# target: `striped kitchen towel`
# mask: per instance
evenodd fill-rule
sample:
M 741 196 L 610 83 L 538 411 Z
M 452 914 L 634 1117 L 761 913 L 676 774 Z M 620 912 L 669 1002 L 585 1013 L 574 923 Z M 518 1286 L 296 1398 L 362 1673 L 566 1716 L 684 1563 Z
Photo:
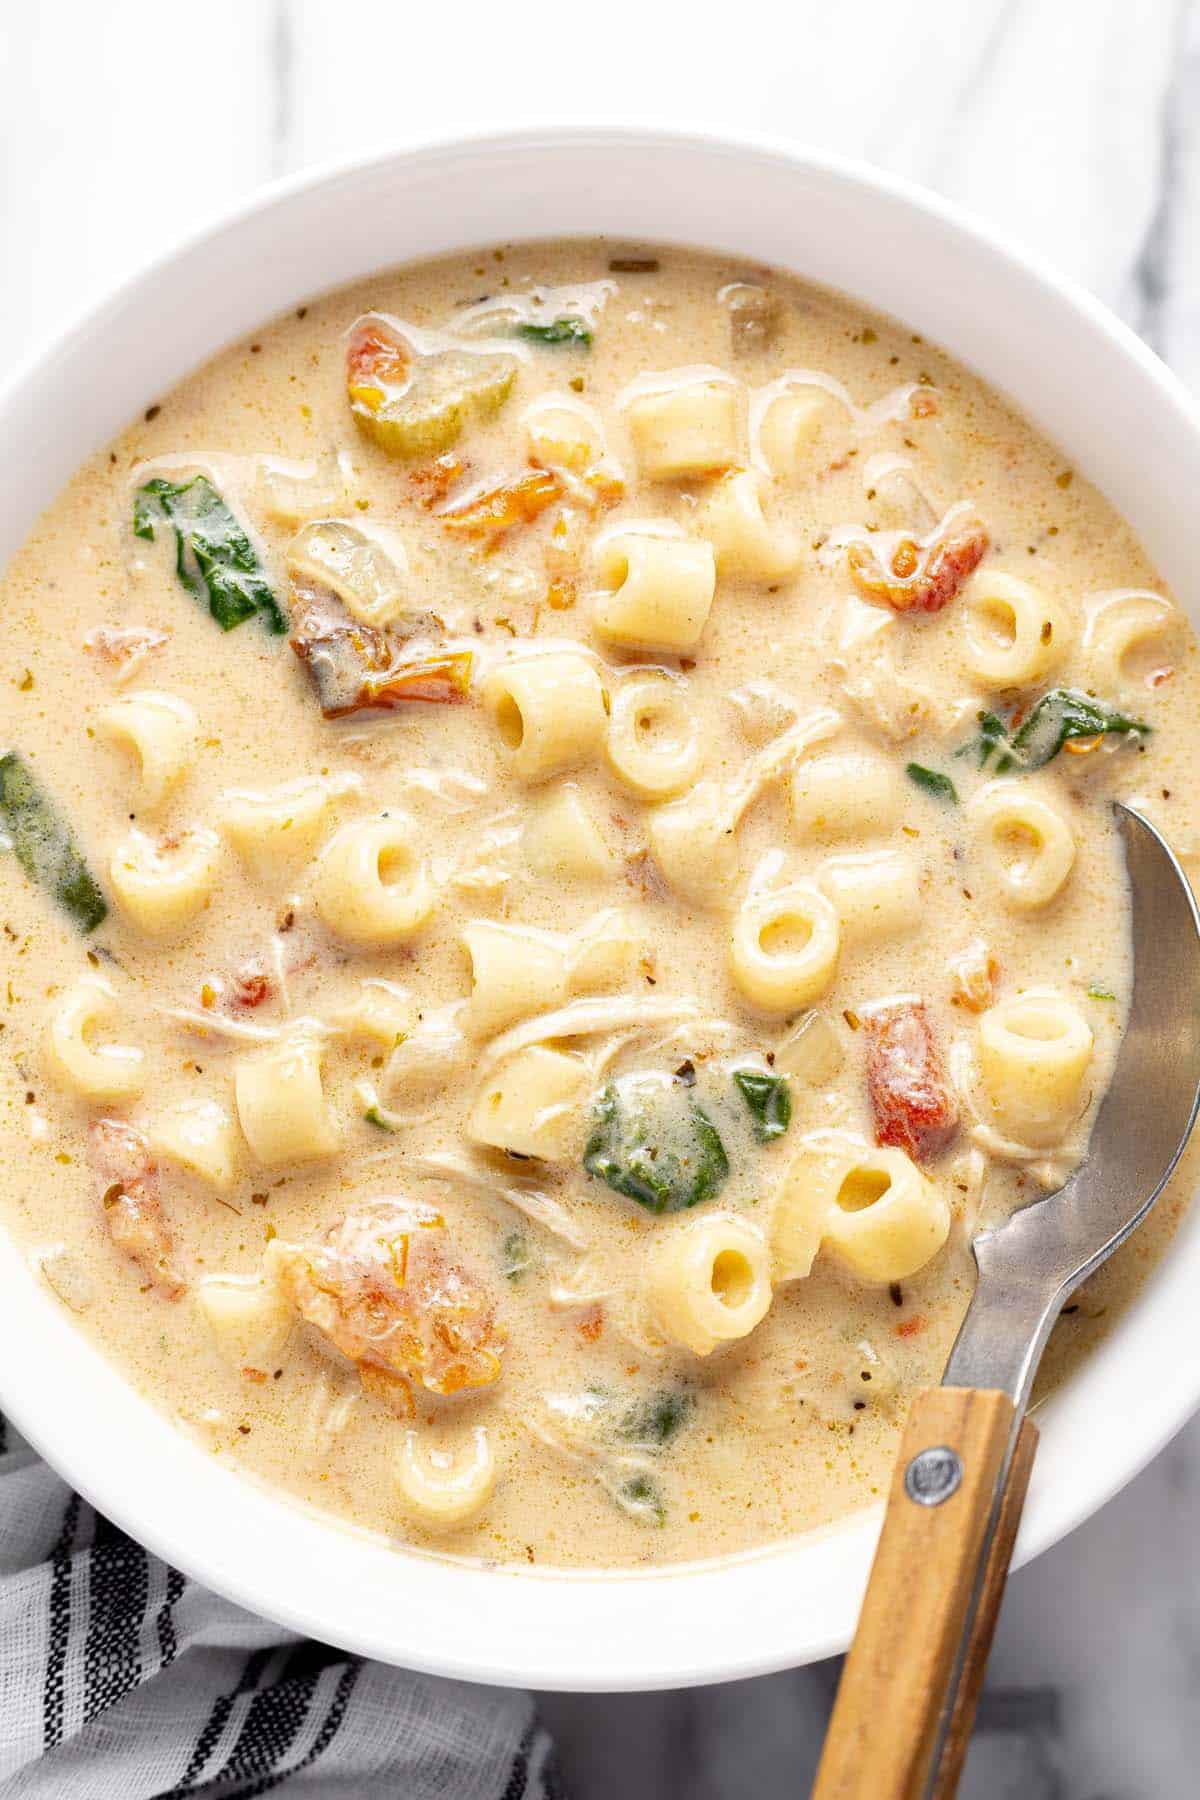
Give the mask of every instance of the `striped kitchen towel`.
M 274 1792 L 374 1800 L 562 1800 L 550 1741 L 538 1724 L 528 1695 L 410 1674 L 299 1638 L 215 1596 L 149 1554 L 83 1502 L 0 1420 L 0 1795 L 78 1800 L 170 1800 L 177 1795 L 239 1800 Z

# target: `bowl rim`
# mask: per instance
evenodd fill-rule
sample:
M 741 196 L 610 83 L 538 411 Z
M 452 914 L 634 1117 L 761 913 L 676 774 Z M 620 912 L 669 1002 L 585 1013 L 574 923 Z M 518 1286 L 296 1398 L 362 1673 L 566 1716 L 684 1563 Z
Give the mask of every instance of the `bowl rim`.
M 469 1605 L 479 1602 L 475 1582 L 482 1576 L 499 1597 L 502 1583 L 611 1595 L 597 1610 L 605 1630 L 615 1631 L 621 1610 L 610 1598 L 630 1591 L 630 1584 L 696 1582 L 724 1571 L 720 1593 L 738 1588 L 737 1572 L 799 1554 L 802 1545 L 840 1545 L 833 1561 L 847 1601 L 824 1627 L 807 1626 L 792 1645 L 758 1648 L 744 1629 L 736 1642 L 681 1643 L 656 1661 L 647 1650 L 631 1673 L 614 1650 L 592 1665 L 562 1639 L 519 1649 L 433 1646 L 388 1622 L 373 1622 L 359 1599 L 352 1619 L 326 1594 L 322 1610 L 289 1597 L 270 1556 L 271 1513 L 308 1518 L 310 1547 L 318 1548 L 329 1524 L 223 1467 L 216 1483 L 200 1479 L 199 1466 L 218 1475 L 213 1459 L 186 1441 L 177 1427 L 142 1400 L 98 1351 L 90 1352 L 108 1374 L 89 1370 L 88 1385 L 132 1431 L 135 1408 L 157 1421 L 137 1433 L 183 1464 L 212 1500 L 227 1490 L 230 1507 L 253 1519 L 253 1550 L 242 1550 L 236 1572 L 227 1565 L 219 1530 L 202 1544 L 129 1494 L 120 1471 L 102 1457 L 99 1424 L 73 1412 L 66 1379 L 36 1375 L 20 1362 L 12 1324 L 0 1316 L 0 1405 L 20 1431 L 91 1502 L 158 1554 L 229 1598 L 294 1630 L 320 1636 L 356 1652 L 436 1674 L 480 1682 L 595 1691 L 684 1686 L 766 1673 L 842 1651 L 865 1576 L 882 1509 L 872 1507 L 836 1527 L 722 1562 L 631 1572 L 485 1570 L 383 1546 L 383 1551 L 432 1594 L 471 1577 Z M 51 369 L 64 344 L 100 334 L 122 306 L 184 261 L 248 225 L 269 227 L 271 215 L 300 196 L 327 193 L 403 166 L 516 152 L 542 157 L 569 151 L 670 150 L 738 161 L 780 164 L 876 197 L 936 224 L 967 253 L 1019 272 L 1046 303 L 1065 304 L 1145 385 L 1200 461 L 1200 417 L 1180 382 L 1140 338 L 1092 295 L 1005 235 L 906 178 L 775 135 L 697 128 L 548 122 L 525 127 L 479 127 L 464 133 L 424 135 L 314 166 L 265 186 L 211 216 L 100 294 L 28 352 L 0 386 L 0 426 Z M 1133 1479 L 1200 1405 L 1200 1370 L 1188 1381 L 1178 1365 L 1157 1389 L 1157 1404 L 1127 1419 L 1123 1453 L 1073 1486 L 1031 1505 L 1018 1544 L 1015 1567 L 1050 1547 Z M 44 1312 L 44 1342 L 61 1351 L 65 1365 L 80 1353 L 81 1336 L 41 1290 L 15 1309 L 23 1319 Z M 1157 1289 L 1169 1288 L 1173 1248 L 1149 1277 L 1128 1311 L 1145 1310 Z M 17 1257 L 6 1233 L 0 1233 L 0 1275 L 17 1276 Z M 1070 1383 L 1071 1390 L 1095 1374 L 1093 1357 Z M 333 1528 L 342 1543 L 364 1543 L 366 1535 Z M 413 1572 L 418 1565 L 438 1572 L 428 1585 Z M 1061 1408 L 1058 1395 L 1043 1410 L 1047 1421 Z M 154 1489 L 167 1498 L 173 1478 Z M 19 1258 L 31 1292 L 35 1280 Z

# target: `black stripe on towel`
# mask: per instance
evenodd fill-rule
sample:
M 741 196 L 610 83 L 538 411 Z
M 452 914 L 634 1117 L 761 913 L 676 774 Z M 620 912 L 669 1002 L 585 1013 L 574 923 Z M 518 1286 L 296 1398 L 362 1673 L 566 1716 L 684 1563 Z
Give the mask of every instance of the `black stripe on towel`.
M 536 1719 L 530 1722 L 515 1752 L 508 1779 L 500 1800 L 524 1800 L 528 1784 L 530 1755 L 535 1739 L 537 1728 Z
M 362 1658 L 355 1657 L 347 1661 L 340 1677 L 328 1710 L 309 1750 L 300 1761 L 288 1768 L 279 1768 L 250 1785 L 229 1793 L 223 1800 L 253 1800 L 314 1765 L 326 1751 L 336 1735 L 344 1719 L 362 1667 Z M 337 1653 L 328 1653 L 331 1660 L 337 1660 Z
M 156 1625 L 161 1664 L 165 1668 L 175 1661 L 178 1647 L 173 1611 L 186 1588 L 186 1578 L 172 1566 L 167 1567 L 167 1592 L 165 1600 L 157 1616 Z
M 245 1783 L 275 1774 L 304 1728 L 321 1673 L 332 1662 L 341 1660 L 340 1654 L 310 1639 L 295 1645 L 275 1682 L 255 1692 L 225 1766 L 209 1778 L 213 1786 L 226 1793 L 225 1783 Z
M 189 1762 L 179 1783 L 168 1792 L 158 1796 L 155 1800 L 179 1800 L 191 1792 L 221 1737 L 237 1699 L 256 1688 L 268 1663 L 275 1652 L 274 1645 L 251 1652 L 247 1658 L 236 1686 L 217 1697 L 198 1736 Z
M 94 1541 L 87 1555 L 89 1612 L 84 1658 L 84 1719 L 90 1721 L 125 1697 L 137 1685 L 142 1673 L 140 1639 L 149 1603 L 149 1562 L 146 1550 L 98 1513 Z
M 71 1590 L 72 1552 L 79 1522 L 81 1503 L 78 1494 L 71 1494 L 67 1502 L 58 1537 L 51 1555 L 48 1600 L 47 1662 L 43 1702 L 43 1748 L 49 1750 L 61 1743 L 63 1734 L 65 1665 L 71 1618 Z

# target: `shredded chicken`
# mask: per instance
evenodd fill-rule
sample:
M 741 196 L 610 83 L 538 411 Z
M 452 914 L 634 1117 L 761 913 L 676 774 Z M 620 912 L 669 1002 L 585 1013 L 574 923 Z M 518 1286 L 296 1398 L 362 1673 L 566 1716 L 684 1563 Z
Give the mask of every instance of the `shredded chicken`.
M 550 1040 L 592 1036 L 631 1028 L 652 1027 L 700 1017 L 700 1010 L 695 1001 L 679 997 L 615 995 L 574 1001 L 561 1008 L 526 1020 L 495 1038 L 480 1054 L 477 1065 L 478 1072 L 483 1075 L 509 1056 L 528 1046 Z
M 608 1404 L 605 1397 L 590 1390 L 580 1394 L 545 1394 L 538 1410 L 529 1412 L 522 1421 L 530 1435 L 568 1463 L 590 1474 L 614 1504 L 640 1523 L 661 1524 L 661 1507 L 654 1484 L 655 1462 L 654 1455 L 639 1447 L 616 1445 L 606 1431 Z
M 588 1249 L 588 1239 L 566 1209 L 542 1188 L 530 1182 L 501 1180 L 494 1170 L 474 1164 L 463 1157 L 448 1152 L 428 1154 L 417 1159 L 409 1166 L 423 1178 L 457 1181 L 487 1195 L 501 1200 L 581 1253 Z

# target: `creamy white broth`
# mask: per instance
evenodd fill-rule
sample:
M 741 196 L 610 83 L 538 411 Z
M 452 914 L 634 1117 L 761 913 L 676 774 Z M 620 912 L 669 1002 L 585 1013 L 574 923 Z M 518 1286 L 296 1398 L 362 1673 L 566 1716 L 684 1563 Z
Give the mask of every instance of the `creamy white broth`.
M 13 855 L 0 859 L 8 957 L 3 1064 L 10 1153 L 0 1184 L 5 1221 L 81 1328 L 212 1454 L 344 1521 L 458 1555 L 617 1567 L 732 1553 L 833 1521 L 881 1494 L 909 1394 L 938 1375 L 972 1288 L 969 1232 L 1054 1184 L 1081 1154 L 1117 1049 L 1129 991 L 1128 894 L 1108 800 L 1134 795 L 1188 854 L 1197 846 L 1187 772 L 1197 679 L 1194 644 L 1128 527 L 1055 451 L 972 376 L 903 328 L 779 274 L 672 249 L 651 270 L 610 270 L 611 245 L 513 247 L 399 271 L 313 303 L 215 358 L 87 465 L 40 523 L 4 579 L 4 739 L 70 829 L 109 906 L 87 936 Z M 176 575 L 174 531 L 160 504 L 152 541 L 133 532 L 135 494 L 203 474 L 247 535 L 250 564 L 301 638 L 348 622 L 326 581 L 331 546 L 359 543 L 358 592 L 440 698 L 328 720 L 304 664 L 260 612 L 226 633 Z M 361 316 L 410 358 L 483 357 L 494 386 L 453 443 L 397 457 L 357 425 L 347 401 L 347 345 Z M 642 645 L 614 642 L 611 541 L 639 525 L 635 545 L 665 546 L 676 599 L 717 540 L 716 588 L 695 642 L 668 652 L 641 619 Z M 996 1012 L 1025 998 L 1086 1043 L 1075 1074 L 1010 1093 L 996 1071 Z M 1040 696 L 1064 688 L 1091 698 L 1118 728 L 1075 738 L 1034 771 L 1000 763 Z M 664 392 L 728 394 L 736 448 L 722 461 L 711 420 L 673 422 L 662 453 L 692 466 L 655 479 L 637 404 Z M 1175 1200 L 1064 1323 L 1058 1365 L 1099 1333 L 1170 1233 Z M 77 1036 L 97 981 L 109 989 L 94 1039 L 142 1051 L 123 1098 L 78 1092 Z M 533 657 L 577 682 L 543 773 L 541 701 L 518 723 L 503 683 Z M 383 944 L 344 834 L 386 820 L 381 906 L 411 897 L 412 926 Z M 285 1046 L 306 1062 L 308 1160 L 293 1161 L 267 1060 Z M 663 1247 L 698 1243 L 715 1219 L 731 1226 L 698 1321 Z M 758 950 L 811 950 L 834 920 L 836 967 L 766 993 Z M 372 1260 L 373 1325 L 338 1309 L 337 1281 L 354 1255 Z M 981 679 L 1029 610 L 1037 675 Z M 265 1275 L 237 1332 L 205 1283 Z M 412 1303 L 428 1380 L 393 1356 L 395 1308 Z M 650 700 L 666 694 L 679 714 L 645 787 Z M 634 1172 L 627 1109 L 645 1100 L 656 1157 Z M 472 995 L 500 925 L 532 932 Z M 480 497 L 504 486 L 505 531 L 468 530 Z M 465 1336 L 421 1338 L 451 1287 Z M 602 1177 L 605 1157 L 620 1186 L 695 1204 L 657 1216 Z M 915 1055 L 931 1094 L 895 1101 L 895 1068 Z M 767 523 L 729 513 L 747 469 Z M 906 1214 L 892 1233 L 876 1231 L 874 1206 L 903 1192 Z M 576 408 L 584 451 L 561 454 L 562 410 Z M 755 1321 L 743 1337 L 709 1343 L 710 1319 Z M 549 343 L 513 331 L 562 319 L 577 322 Z M 339 525 L 300 549 L 305 515 Z M 772 925 L 773 896 L 795 887 L 802 898 Z M 512 1149 L 482 1142 L 492 1107 Z M 558 1082 L 529 1113 L 528 1082 Z M 611 1082 L 620 1118 L 596 1124 Z M 121 734 L 148 744 L 143 771 Z

